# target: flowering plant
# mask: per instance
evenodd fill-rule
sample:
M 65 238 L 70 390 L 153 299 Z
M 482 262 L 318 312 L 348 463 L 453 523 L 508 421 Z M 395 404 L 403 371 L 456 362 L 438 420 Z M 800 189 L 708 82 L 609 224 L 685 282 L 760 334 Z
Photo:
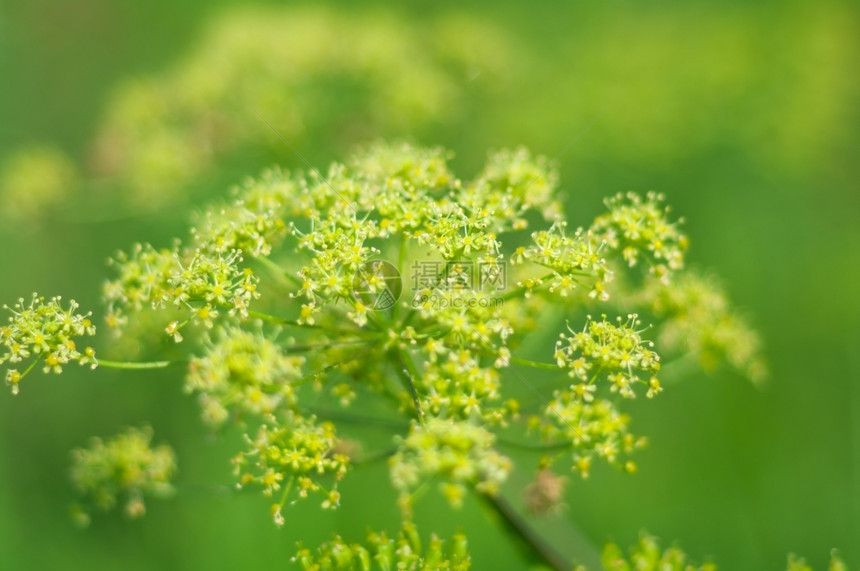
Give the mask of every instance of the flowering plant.
M 423 496 L 437 492 L 455 509 L 472 494 L 503 518 L 537 558 L 558 569 L 573 565 L 539 540 L 500 490 L 515 465 L 505 450 L 517 446 L 535 451 L 535 479 L 524 491 L 528 509 L 536 515 L 561 507 L 565 471 L 587 478 L 594 463 L 605 462 L 631 474 L 636 470 L 634 454 L 646 441 L 632 432 L 624 400 L 657 397 L 678 375 L 673 360 L 695 358 L 706 368 L 724 362 L 758 383 L 765 375 L 757 336 L 729 305 L 715 280 L 685 268 L 688 240 L 659 195 L 620 194 L 605 201 L 607 210 L 588 225 L 570 229 L 556 193 L 558 177 L 547 161 L 522 149 L 495 153 L 473 181 L 461 181 L 449 169 L 445 150 L 379 144 L 321 172 L 289 173 L 273 169 L 236 187 L 232 198 L 202 211 L 186 239 L 162 248 L 140 244 L 112 259 L 113 276 L 105 283 L 106 323 L 114 333 L 146 340 L 165 335 L 188 351 L 185 359 L 146 362 L 102 360 L 91 347 L 81 352 L 73 339 L 95 334 L 89 315 L 77 314 L 77 305 L 35 296 L 28 306 L 19 301 L 1 334 L 7 385 L 16 393 L 34 367 L 58 374 L 68 362 L 119 368 L 185 368 L 185 390 L 199 398 L 201 419 L 216 431 L 235 425 L 245 433 L 245 446 L 232 458 L 238 488 L 258 488 L 267 499 L 275 524 L 283 524 L 293 503 L 313 498 L 327 511 L 347 502 L 338 485 L 367 462 L 386 460 L 402 520 L 399 530 L 372 532 L 365 546 L 339 537 L 317 548 L 300 547 L 294 560 L 306 569 L 467 569 L 471 560 L 463 533 L 444 541 L 434 534 L 424 550 L 414 513 Z M 93 509 L 109 509 L 124 495 L 129 516 L 144 514 L 143 496 L 168 494 L 176 456 L 166 445 L 151 449 L 151 429 L 143 428 L 75 452 L 72 474 L 83 499 L 74 512 L 85 522 Z M 614 545 L 606 548 L 602 563 L 609 569 L 691 568 L 677 548 L 663 552 L 646 536 L 628 559 Z M 349 423 L 381 420 L 363 412 L 383 410 L 392 429 L 392 448 L 369 451 Z M 528 338 L 558 325 L 554 344 L 529 348 Z

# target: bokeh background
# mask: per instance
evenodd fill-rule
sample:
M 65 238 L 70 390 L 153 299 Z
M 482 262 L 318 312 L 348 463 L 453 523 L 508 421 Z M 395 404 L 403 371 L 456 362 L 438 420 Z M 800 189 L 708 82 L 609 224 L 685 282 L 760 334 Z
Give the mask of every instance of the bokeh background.
M 695 374 L 654 401 L 631 403 L 635 430 L 651 439 L 633 476 L 602 469 L 568 487 L 565 513 L 547 526 L 563 544 L 566 530 L 597 547 L 609 538 L 630 545 L 642 529 L 681 545 L 699 560 L 710 557 L 726 569 L 780 569 L 792 551 L 821 569 L 834 546 L 855 566 L 860 565 L 860 10 L 854 2 L 665 2 L 563 3 L 447 2 L 289 5 L 223 1 L 3 0 L 0 13 L 0 299 L 11 302 L 34 291 L 71 297 L 97 312 L 107 257 L 138 240 L 162 244 L 183 233 L 190 211 L 271 163 L 305 169 L 303 158 L 321 168 L 359 144 L 384 136 L 449 147 L 461 177 L 478 172 L 488 149 L 523 145 L 557 160 L 567 209 L 574 224 L 587 224 L 601 209 L 603 196 L 626 190 L 662 192 L 687 223 L 693 266 L 712 268 L 764 337 L 773 378 L 761 389 L 728 371 Z M 363 491 L 364 502 L 331 514 L 300 505 L 290 511 L 285 529 L 275 529 L 260 495 L 231 493 L 228 459 L 240 435 L 213 438 L 198 422 L 196 403 L 181 391 L 181 372 L 88 372 L 69 368 L 62 376 L 29 377 L 19 397 L 0 394 L 0 567 L 8 569 L 219 569 L 287 567 L 297 536 L 312 544 L 336 529 L 360 535 L 367 523 L 392 526 L 395 510 L 383 465 L 369 468 L 345 487 Z M 96 436 L 146 422 L 177 449 L 181 470 L 175 499 L 150 502 L 148 516 L 137 523 L 106 515 L 84 532 L 70 525 L 69 450 Z M 494 533 L 479 506 L 469 504 L 454 520 L 443 510 L 420 515 L 443 529 L 462 524 L 470 534 L 476 569 L 526 567 L 515 545 Z M 102 354 L 118 349 L 103 341 Z

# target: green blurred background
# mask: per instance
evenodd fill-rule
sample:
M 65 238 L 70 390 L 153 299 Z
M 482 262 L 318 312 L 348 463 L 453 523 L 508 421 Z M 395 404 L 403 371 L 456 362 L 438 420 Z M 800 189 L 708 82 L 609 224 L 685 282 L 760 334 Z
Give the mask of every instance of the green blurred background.
M 854 2 L 763 2 L 469 3 L 438 1 L 399 5 L 342 3 L 310 11 L 317 18 L 400 31 L 418 67 L 434 61 L 434 54 L 458 49 L 460 56 L 441 58 L 444 88 L 429 109 L 408 106 L 439 85 L 431 75 L 403 83 L 416 90 L 407 106 L 376 97 L 391 78 L 321 72 L 293 101 L 300 126 L 289 132 L 289 144 L 321 168 L 357 144 L 383 136 L 445 146 L 457 152 L 453 164 L 463 178 L 478 172 L 488 149 L 521 144 L 557 160 L 571 223 L 586 224 L 601 210 L 601 198 L 622 190 L 659 190 L 687 221 L 692 265 L 714 269 L 763 335 L 773 375 L 763 390 L 728 372 L 698 374 L 652 401 L 629 406 L 636 432 L 648 436 L 652 445 L 638 455 L 639 471 L 632 477 L 607 469 L 568 486 L 564 519 L 597 546 L 609 538 L 630 545 L 643 527 L 669 542 L 676 539 L 699 560 L 710 556 L 725 569 L 780 569 L 789 551 L 822 568 L 832 547 L 839 547 L 849 564 L 860 565 L 860 107 L 860 10 Z M 181 392 L 181 374 L 69 370 L 60 377 L 29 377 L 19 396 L 0 397 L 0 567 L 7 569 L 220 569 L 286 567 L 299 535 L 312 544 L 336 529 L 360 535 L 366 523 L 391 526 L 395 514 L 384 466 L 369 468 L 343 489 L 364 490 L 365 503 L 323 515 L 314 505 L 291 508 L 284 530 L 275 529 L 258 494 L 233 494 L 223 487 L 231 481 L 228 459 L 240 438 L 235 434 L 213 439 L 197 420 L 196 403 Z M 50 145 L 69 155 L 87 181 L 95 141 L 119 86 L 133 77 L 162 77 L 194 50 L 205 52 L 208 21 L 242 21 L 232 1 L 4 0 L 0 7 L 0 161 L 24 147 Z M 138 240 L 162 244 L 183 232 L 188 215 L 204 197 L 223 195 L 231 184 L 273 163 L 304 169 L 303 161 L 269 132 L 264 145 L 252 134 L 187 184 L 191 192 L 154 208 L 117 209 L 125 190 L 117 180 L 80 185 L 26 216 L 0 216 L 0 299 L 59 294 L 98 311 L 106 257 Z M 69 450 L 98 435 L 147 422 L 178 450 L 180 494 L 168 502 L 151 501 L 146 519 L 128 523 L 119 516 L 99 517 L 88 531 L 76 530 L 65 516 L 73 494 L 67 477 Z M 421 514 L 444 528 L 462 523 L 473 542 L 475 569 L 522 568 L 516 547 L 492 531 L 479 508 L 469 504 L 454 524 L 447 512 Z M 278 4 L 280 17 L 301 21 L 308 11 Z M 449 36 L 436 36 L 441 21 Z M 409 64 L 393 76 L 411 73 Z

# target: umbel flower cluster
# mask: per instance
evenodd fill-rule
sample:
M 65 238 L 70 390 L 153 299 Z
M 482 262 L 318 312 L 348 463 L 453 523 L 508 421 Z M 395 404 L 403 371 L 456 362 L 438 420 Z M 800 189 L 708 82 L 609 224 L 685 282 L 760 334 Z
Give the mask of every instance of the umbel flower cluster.
M 661 339 L 678 355 L 693 354 L 712 364 L 718 356 L 740 371 L 761 371 L 755 335 L 716 289 L 684 268 L 687 239 L 659 195 L 620 194 L 606 201 L 607 211 L 588 225 L 570 229 L 555 194 L 558 178 L 547 161 L 522 149 L 495 153 L 472 181 L 459 180 L 448 166 L 449 153 L 441 149 L 379 144 L 331 166 L 327 172 L 289 173 L 274 168 L 237 186 L 231 198 L 199 212 L 187 237 L 163 248 L 142 243 L 112 258 L 113 277 L 105 283 L 106 320 L 115 333 L 168 339 L 188 356 L 179 362 L 128 363 L 100 359 L 97 365 L 124 368 L 186 366 L 184 389 L 198 398 L 202 420 L 216 430 L 240 429 L 246 442 L 232 459 L 237 487 L 261 490 L 276 525 L 287 520 L 291 504 L 312 497 L 324 509 L 335 509 L 351 501 L 338 487 L 365 463 L 387 459 L 403 520 L 397 539 L 375 532 L 364 546 L 338 537 L 317 549 L 302 547 L 295 560 L 307 569 L 466 569 L 470 561 L 462 534 L 444 541 L 434 536 L 424 550 L 413 518 L 424 496 L 438 494 L 456 510 L 471 495 L 512 520 L 503 488 L 514 465 L 505 447 L 523 445 L 536 452 L 533 467 L 540 476 L 525 491 L 538 511 L 548 511 L 563 500 L 561 472 L 572 471 L 586 478 L 597 461 L 634 473 L 632 455 L 646 440 L 633 434 L 623 401 L 662 393 Z M 124 494 L 130 515 L 142 513 L 142 495 L 164 493 L 175 467 L 171 451 L 149 448 L 151 432 L 133 431 L 75 455 L 74 478 L 81 492 L 105 509 Z M 89 318 L 61 308 L 58 301 L 35 298 L 28 308 L 19 303 L 3 332 L 4 363 L 31 358 L 53 371 L 72 360 L 96 365 L 91 349 L 79 354 L 71 338 L 94 333 Z M 390 423 L 393 448 L 372 450 L 350 426 L 379 420 L 376 414 L 401 417 Z M 568 322 L 546 346 L 529 348 L 525 341 L 548 317 L 560 315 Z M 7 372 L 7 380 L 16 391 L 22 374 Z M 669 558 L 666 568 L 682 569 L 683 559 Z M 739 347 L 737 337 L 747 340 L 752 350 Z
M 95 329 L 88 314 L 84 315 L 76 313 L 79 306 L 73 299 L 65 310 L 62 306 L 60 296 L 47 300 L 34 293 L 28 305 L 22 297 L 13 307 L 4 306 L 11 314 L 6 325 L 0 326 L 0 341 L 2 348 L 0 355 L 0 366 L 7 363 L 14 365 L 27 363 L 23 371 L 16 367 L 6 368 L 5 379 L 13 394 L 18 394 L 20 381 L 37 365 L 41 365 L 44 372 L 61 373 L 64 365 L 72 362 L 97 366 L 94 349 L 87 347 L 80 352 L 74 338 L 95 335 Z

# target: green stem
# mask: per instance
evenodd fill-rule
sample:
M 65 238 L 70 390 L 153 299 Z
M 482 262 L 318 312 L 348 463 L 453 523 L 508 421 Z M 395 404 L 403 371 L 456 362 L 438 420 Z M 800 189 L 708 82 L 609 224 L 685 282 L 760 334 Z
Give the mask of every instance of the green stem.
M 323 330 L 328 333 L 347 334 L 360 334 L 366 332 L 360 329 L 336 328 L 315 324 L 301 323 L 295 320 L 286 319 L 257 311 L 249 310 L 247 315 L 273 324 L 302 328 Z
M 545 370 L 551 370 L 557 372 L 563 370 L 555 364 L 539 362 L 521 358 L 511 357 L 509 362 L 521 365 Z
M 499 436 L 497 436 L 497 440 L 501 445 L 524 450 L 539 451 L 551 451 L 568 449 L 572 447 L 572 442 L 535 443 L 522 442 Z
M 354 414 L 338 411 L 329 410 L 313 407 L 306 407 L 307 410 L 318 417 L 343 423 L 354 424 L 365 426 L 377 426 L 381 428 L 392 429 L 396 431 L 403 431 L 409 429 L 409 423 L 396 419 L 388 419 Z
M 391 457 L 397 452 L 397 448 L 390 448 L 392 449 L 387 449 L 370 452 L 354 459 L 349 460 L 353 466 L 365 465 Z
M 397 271 L 399 276 L 401 276 L 401 286 L 403 277 L 405 260 L 406 260 L 407 242 L 406 234 L 401 234 L 401 238 L 399 246 Z M 391 312 L 391 322 L 397 322 L 401 304 L 399 298 L 394 305 Z M 406 289 L 401 287 L 401 293 Z
M 278 505 L 282 507 L 285 505 L 295 480 L 295 475 L 292 475 L 289 480 L 287 484 L 284 486 L 283 491 Z
M 536 288 L 522 285 L 504 294 L 501 298 L 505 301 L 518 297 L 526 292 Z M 553 274 L 548 274 L 540 278 L 541 285 L 549 279 L 553 277 Z
M 369 343 L 367 346 L 353 355 L 342 360 L 332 363 L 297 380 L 291 383 L 294 386 L 300 386 L 325 374 L 329 371 L 357 359 L 370 350 L 377 344 L 375 343 Z
M 399 247 L 398 266 L 398 271 L 401 276 L 403 275 L 403 268 L 406 258 L 407 242 L 406 233 L 401 234 L 401 239 Z
M 252 310 L 247 311 L 249 317 L 253 317 L 267 322 L 276 324 L 285 325 L 305 326 L 307 325 L 300 324 L 294 320 L 290 320 Z
M 290 274 L 271 260 L 269 258 L 261 256 L 254 259 L 257 261 L 268 269 L 274 275 L 281 278 L 286 282 L 290 282 L 295 285 L 301 287 L 302 283 L 297 276 Z
M 569 571 L 573 565 L 568 561 L 534 529 L 517 512 L 500 494 L 493 495 L 485 494 L 479 494 L 487 506 L 500 517 L 505 527 L 516 537 L 520 539 L 521 547 L 532 555 L 538 558 L 551 568 L 557 571 Z
M 403 383 L 409 391 L 418 415 L 419 420 L 423 423 L 425 419 L 425 413 L 421 407 L 418 394 L 413 382 L 413 380 L 417 375 L 417 370 L 409 355 L 402 349 L 398 347 L 394 349 L 395 363 L 395 367 L 400 378 Z
M 23 379 L 27 374 L 31 372 L 36 365 L 42 360 L 42 356 L 40 353 L 40 356 L 32 361 L 28 367 L 21 373 L 20 378 L 21 379 Z
M 173 366 L 178 366 L 187 364 L 186 360 L 172 361 L 135 362 L 126 362 L 98 359 L 98 366 L 111 368 L 131 370 L 137 370 L 158 369 L 167 368 Z
M 287 353 L 298 353 L 316 351 L 322 349 L 338 347 L 343 347 L 368 343 L 368 339 L 357 339 L 353 340 L 335 342 L 298 345 L 289 345 L 284 347 L 284 351 Z

